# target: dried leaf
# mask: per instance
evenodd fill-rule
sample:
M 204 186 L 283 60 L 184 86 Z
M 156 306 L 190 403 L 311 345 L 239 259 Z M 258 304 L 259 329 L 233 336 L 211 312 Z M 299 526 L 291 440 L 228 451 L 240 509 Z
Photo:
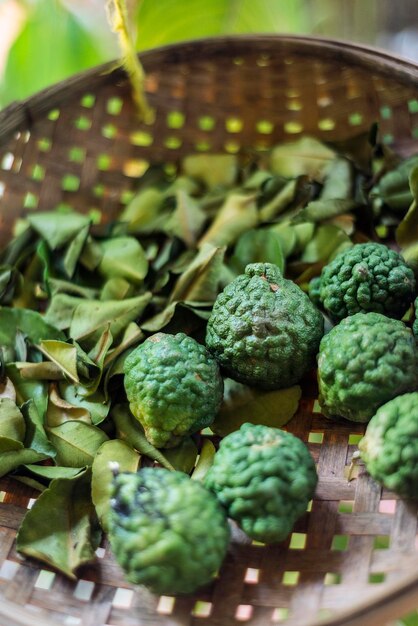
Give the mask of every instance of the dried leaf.
M 231 266 L 239 273 L 243 273 L 247 264 L 262 262 L 272 263 L 279 267 L 282 272 L 284 268 L 284 256 L 282 250 L 279 236 L 273 230 L 264 228 L 250 230 L 243 234 L 239 239 L 234 250 L 234 254 L 231 259 Z
M 57 387 L 55 385 L 51 385 L 48 406 L 46 416 L 46 423 L 49 428 L 57 427 L 66 422 L 71 421 L 83 422 L 90 425 L 92 422 L 89 411 L 85 407 L 75 406 L 71 404 L 66 400 L 60 397 Z
M 195 468 L 191 476 L 192 479 L 196 480 L 203 481 L 207 473 L 213 464 L 216 451 L 214 444 L 208 439 L 204 439 L 198 460 Z
M 112 463 L 117 463 L 121 472 L 136 472 L 140 465 L 141 457 L 134 449 L 125 442 L 118 439 L 114 439 L 103 443 L 97 452 L 92 465 L 92 500 L 102 527 L 104 531 L 108 531 L 108 517 L 110 510 L 110 497 L 113 475 L 109 465 Z
M 273 149 L 270 156 L 270 168 L 273 173 L 290 178 L 298 176 L 304 175 L 316 180 L 321 181 L 324 177 L 326 168 L 331 160 L 335 159 L 335 152 L 313 137 L 306 136 L 294 142 L 280 144 Z
M 57 463 L 69 467 L 76 467 L 81 468 L 92 464 L 95 455 L 98 449 L 108 438 L 106 434 L 100 429 L 96 427 L 81 421 L 65 421 L 60 425 L 52 428 L 48 428 L 48 435 L 57 452 Z
M 228 246 L 232 244 L 247 230 L 256 226 L 258 222 L 258 213 L 255 200 L 256 200 L 256 194 L 247 195 L 231 193 L 227 197 L 212 223 L 199 242 L 199 248 L 206 244 L 210 244 L 217 247 Z
M 116 237 L 105 240 L 100 243 L 103 255 L 100 263 L 98 267 L 99 272 L 107 278 L 123 278 L 135 284 L 141 284 L 147 273 L 148 269 L 148 262 L 143 249 L 139 242 L 133 237 Z
M 182 164 L 182 169 L 185 175 L 196 179 L 204 183 L 210 189 L 216 187 L 230 187 L 233 185 L 238 173 L 238 162 L 237 157 L 233 155 L 217 154 L 193 154 L 183 159 Z
M 47 243 L 50 248 L 54 250 L 63 246 L 75 238 L 79 233 L 83 229 L 90 224 L 90 217 L 77 213 L 40 212 L 35 212 L 27 216 L 27 220 L 34 229 Z
M 225 248 L 218 248 L 207 243 L 201 247 L 194 260 L 178 279 L 170 296 L 169 303 L 185 301 L 213 302 L 217 297 L 221 269 L 225 252 Z
M 40 343 L 38 347 L 43 354 L 60 368 L 64 375 L 74 382 L 79 384 L 79 379 L 77 371 L 77 351 L 75 346 L 62 341 L 50 340 L 45 340 Z
M 0 400 L 0 437 L 3 437 L 17 441 L 22 443 L 24 439 L 26 427 L 25 426 L 25 422 L 21 412 L 12 399 L 3 396 Z
M 90 490 L 91 472 L 87 470 L 71 478 L 59 478 L 52 481 L 50 487 L 43 492 L 38 498 L 31 509 L 27 512 L 18 532 L 17 539 L 17 551 L 26 556 L 33 557 L 53 567 L 72 579 L 76 579 L 76 571 L 80 566 L 91 562 L 96 558 L 95 551 L 99 545 L 100 535 L 97 531 L 93 506 L 91 502 Z
M 226 378 L 225 383 L 224 401 L 215 420 L 210 429 L 220 436 L 224 436 L 240 428 L 242 424 L 246 422 L 274 427 L 280 427 L 286 424 L 293 416 L 297 410 L 301 394 L 301 388 L 297 386 L 274 391 L 264 391 L 246 386 Z

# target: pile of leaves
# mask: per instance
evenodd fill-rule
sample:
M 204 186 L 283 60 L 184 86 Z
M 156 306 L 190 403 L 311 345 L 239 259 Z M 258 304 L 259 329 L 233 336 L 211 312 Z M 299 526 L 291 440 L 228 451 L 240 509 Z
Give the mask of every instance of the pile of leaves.
M 247 421 L 281 427 L 295 414 L 301 394 L 300 386 L 267 393 L 226 380 L 224 405 L 211 428 L 170 450 L 158 450 L 148 443 L 138 422 L 130 414 L 123 386 L 123 363 L 132 348 L 157 331 L 172 333 L 183 331 L 203 342 L 206 323 L 217 294 L 251 262 L 272 262 L 304 289 L 328 261 L 352 243 L 375 240 L 398 245 L 409 263 L 418 271 L 418 156 L 403 161 L 378 143 L 375 130 L 338 145 L 325 145 L 307 136 L 294 143 L 280 145 L 267 154 L 192 155 L 173 167 L 152 165 L 138 182 L 137 192 L 116 221 L 106 225 L 94 224 L 94 217 L 61 210 L 31 213 L 17 224 L 15 236 L 0 256 L 0 477 L 8 474 L 42 493 L 27 513 L 18 534 L 18 551 L 37 558 L 73 578 L 81 565 L 92 560 L 107 524 L 110 477 L 109 461 L 117 461 L 122 471 L 134 471 L 142 464 L 158 463 L 170 469 L 175 468 L 201 478 L 210 466 L 215 450 L 214 441 Z

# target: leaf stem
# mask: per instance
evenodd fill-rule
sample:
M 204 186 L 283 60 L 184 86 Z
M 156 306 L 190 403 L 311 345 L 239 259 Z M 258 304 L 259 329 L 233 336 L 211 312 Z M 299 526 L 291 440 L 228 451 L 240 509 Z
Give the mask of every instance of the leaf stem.
M 133 38 L 128 26 L 128 12 L 126 0 L 107 0 L 106 8 L 107 18 L 111 29 L 118 35 L 120 48 L 122 53 L 122 59 L 123 65 L 129 77 L 132 86 L 133 98 L 137 106 L 140 117 L 146 121 L 150 120 L 152 116 L 152 112 L 146 99 L 144 86 L 145 82 L 145 73 L 137 55 Z

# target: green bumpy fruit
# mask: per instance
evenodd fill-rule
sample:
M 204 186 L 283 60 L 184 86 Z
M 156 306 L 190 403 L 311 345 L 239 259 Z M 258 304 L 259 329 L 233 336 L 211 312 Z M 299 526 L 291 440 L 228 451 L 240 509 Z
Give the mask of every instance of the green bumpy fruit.
M 124 383 L 131 411 L 141 424 L 150 443 L 157 447 L 171 447 L 177 445 L 183 436 L 196 432 L 212 423 L 219 409 L 223 396 L 223 384 L 218 365 L 205 347 L 183 333 L 172 335 L 159 332 L 150 337 L 129 354 L 124 365 Z
M 407 498 L 418 499 L 418 392 L 401 395 L 397 397 L 380 407 L 369 423 L 364 437 L 360 440 L 359 447 L 361 456 L 370 475 L 387 488 Z
M 418 385 L 418 350 L 412 332 L 401 321 L 392 319 L 377 313 L 359 313 L 344 319 L 322 338 L 318 360 L 319 401 L 325 416 L 332 417 L 342 417 L 355 422 L 368 422 L 378 407 L 399 394 L 415 390 Z
M 418 341 L 418 297 L 415 301 L 414 305 L 415 313 L 415 318 L 413 324 L 413 332 L 417 341 Z
M 272 543 L 284 540 L 290 533 L 296 520 L 304 513 L 317 485 L 317 475 L 314 462 L 305 444 L 295 436 L 279 429 L 246 423 L 238 430 L 226 436 L 221 442 L 213 464 L 205 479 L 206 486 L 213 491 L 227 512 L 250 537 L 264 543 Z
M 135 473 L 120 473 L 113 480 L 109 525 L 109 538 L 111 547 L 116 559 L 131 583 L 144 585 L 157 594 L 190 593 L 209 582 L 216 574 L 221 565 L 227 551 L 230 533 L 225 513 L 215 497 L 201 483 L 190 479 L 186 473 L 158 468 L 144 468 Z
M 365 243 L 355 245 L 341 252 L 327 265 L 322 269 L 320 288 L 320 299 L 324 308 L 334 320 L 339 320 L 359 312 L 377 312 L 398 319 L 402 318 L 414 298 L 415 288 L 415 279 L 413 271 L 405 262 L 401 255 L 382 244 L 376 243 Z
M 277 266 L 267 263 L 255 263 L 247 266 L 244 274 L 239 276 L 230 283 L 217 298 L 207 325 L 206 344 L 225 372 L 232 378 L 247 385 L 260 387 L 266 389 L 276 389 L 288 387 L 299 381 L 303 375 L 313 364 L 323 332 L 323 317 L 310 301 L 308 296 L 293 282 L 285 279 Z

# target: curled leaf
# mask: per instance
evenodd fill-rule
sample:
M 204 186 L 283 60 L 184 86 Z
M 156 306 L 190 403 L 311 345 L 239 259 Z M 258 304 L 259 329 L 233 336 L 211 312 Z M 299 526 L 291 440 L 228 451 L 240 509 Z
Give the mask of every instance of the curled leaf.
M 97 451 L 92 466 L 92 500 L 102 527 L 105 532 L 108 528 L 108 517 L 110 509 L 110 497 L 113 475 L 109 465 L 111 463 L 117 463 L 121 472 L 136 472 L 140 464 L 140 455 L 130 446 L 125 442 L 118 439 L 114 439 L 103 443 Z

